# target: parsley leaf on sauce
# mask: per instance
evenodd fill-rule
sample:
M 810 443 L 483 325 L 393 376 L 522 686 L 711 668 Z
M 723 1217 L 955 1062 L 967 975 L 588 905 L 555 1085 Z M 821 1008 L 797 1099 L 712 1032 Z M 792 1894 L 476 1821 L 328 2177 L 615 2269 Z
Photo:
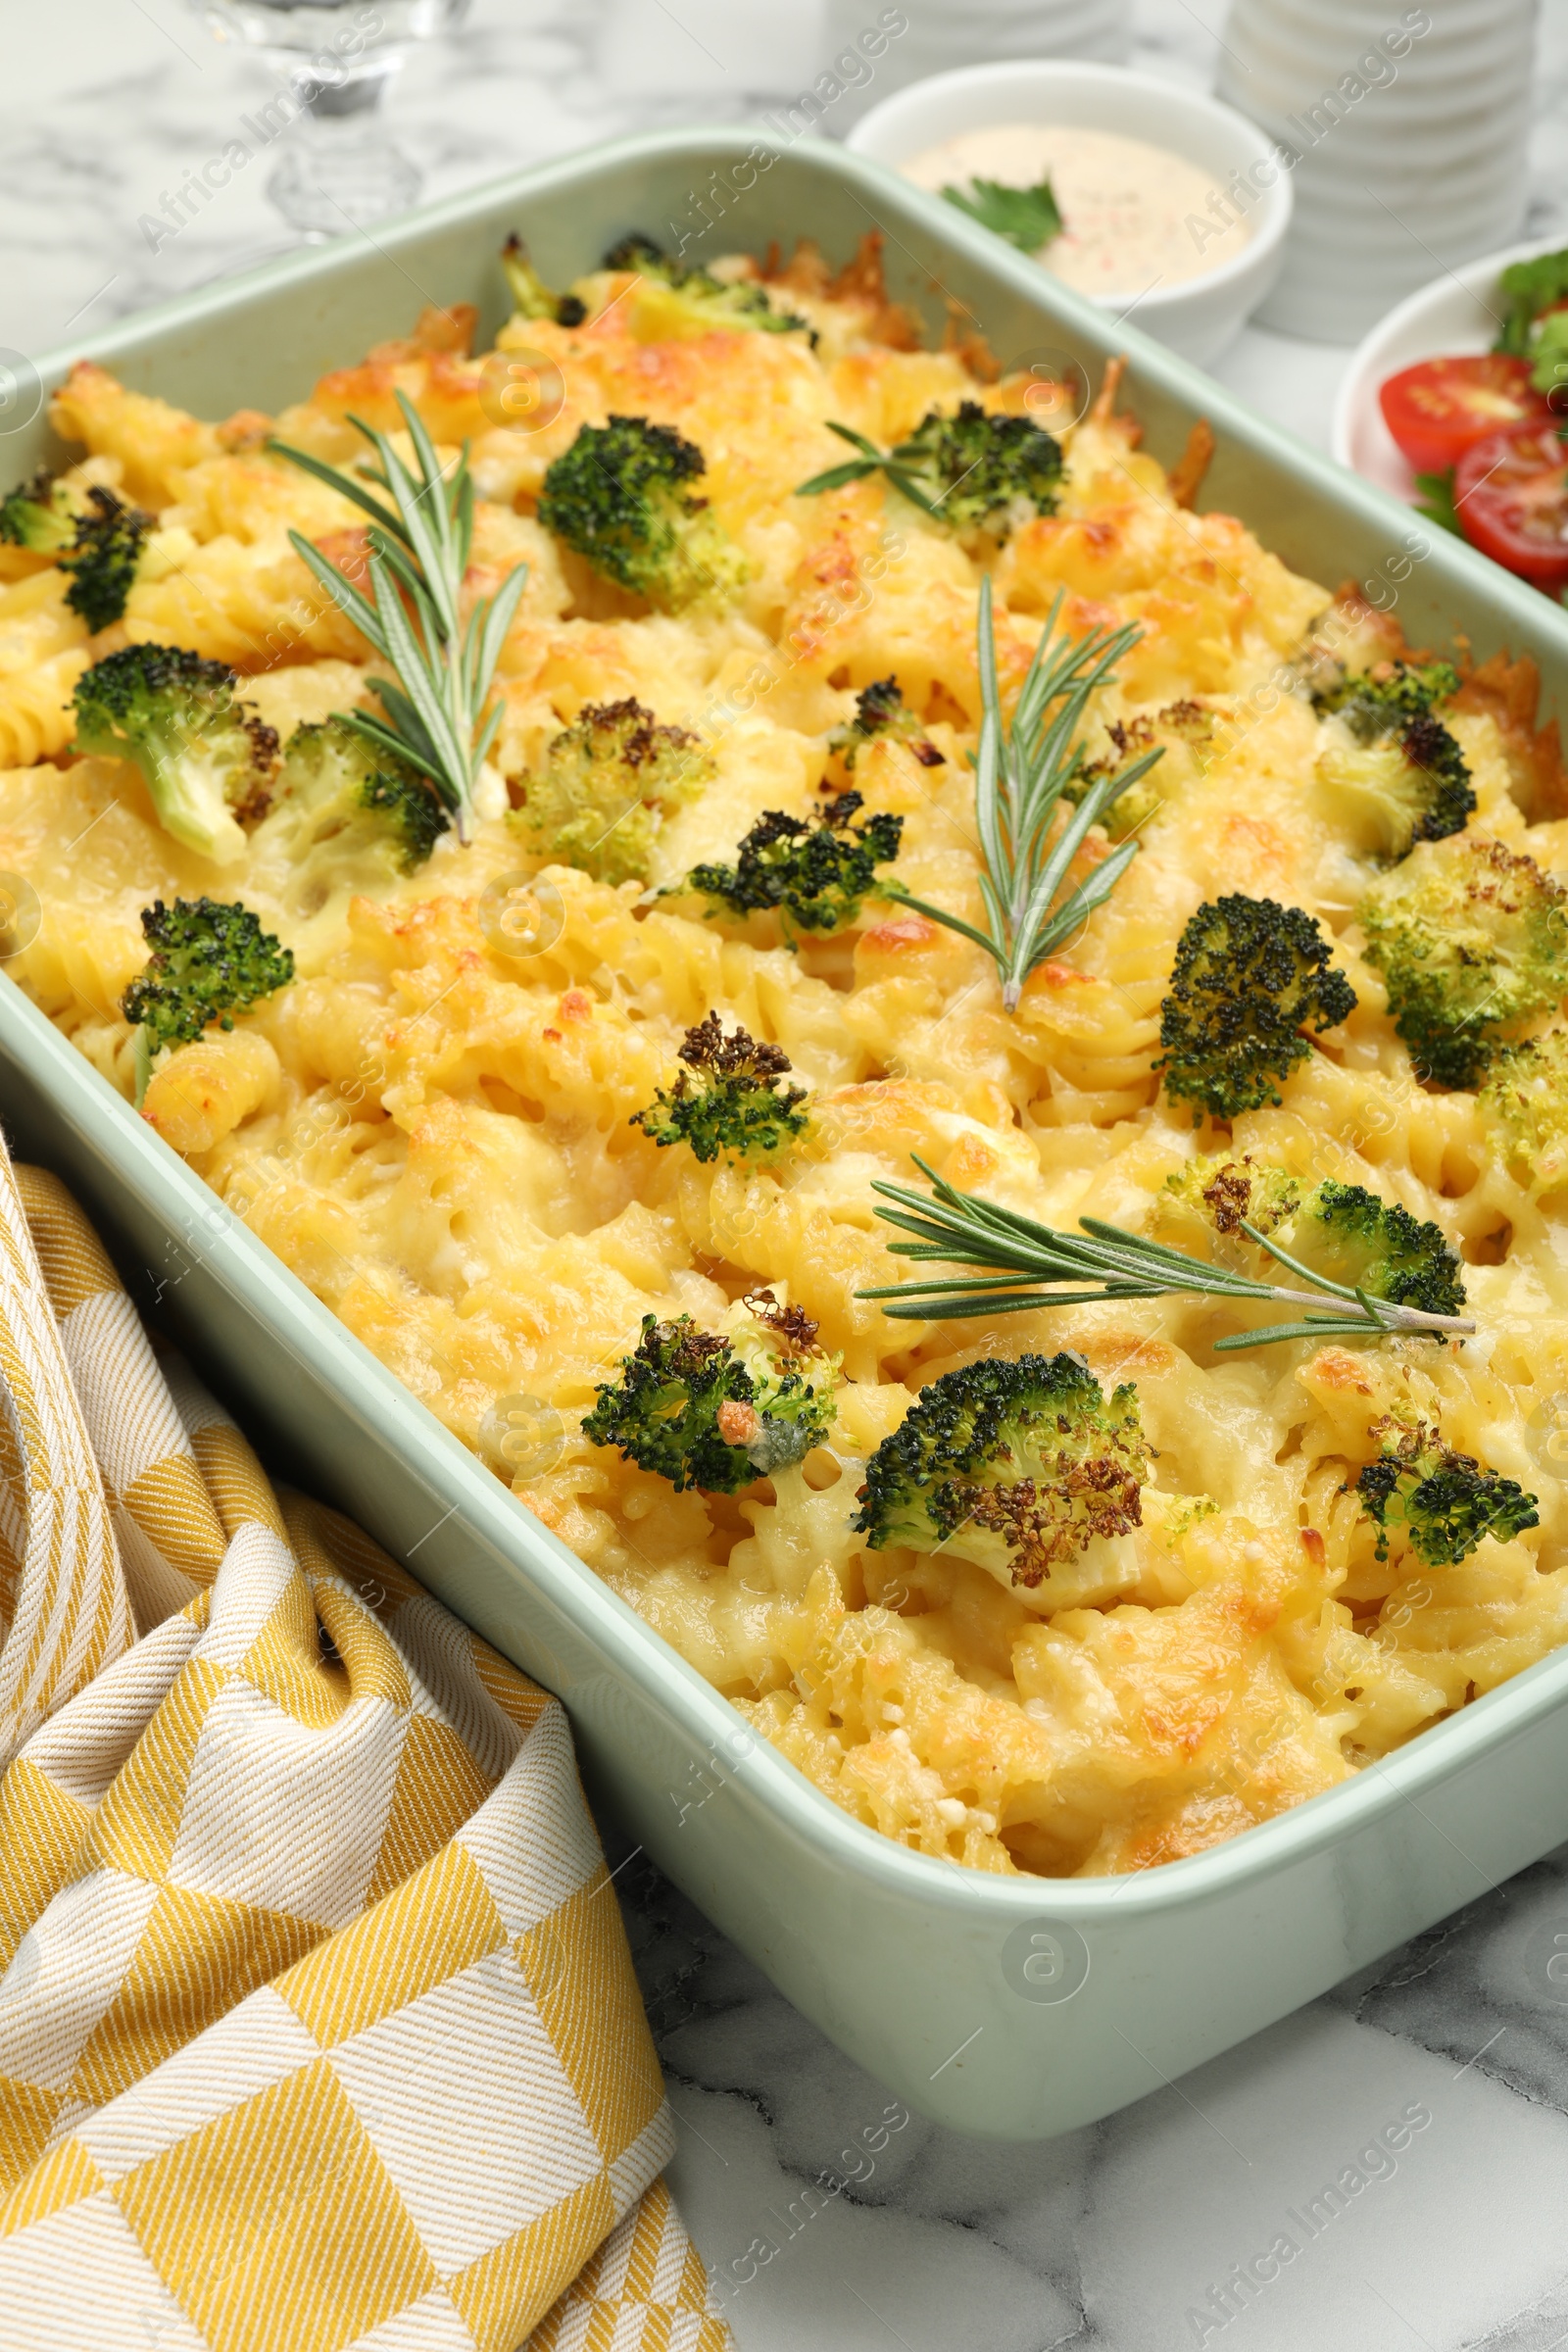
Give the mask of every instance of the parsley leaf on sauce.
M 975 176 L 969 193 L 950 184 L 941 191 L 944 198 L 983 225 L 1030 255 L 1062 232 L 1063 222 L 1048 177 L 1029 190 Z

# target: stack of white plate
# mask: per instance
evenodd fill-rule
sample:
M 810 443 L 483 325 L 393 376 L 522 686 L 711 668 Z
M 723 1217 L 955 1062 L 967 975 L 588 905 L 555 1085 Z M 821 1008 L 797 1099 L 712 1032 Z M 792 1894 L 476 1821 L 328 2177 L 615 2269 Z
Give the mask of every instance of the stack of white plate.
M 1529 110 L 1536 28 L 1536 0 L 1442 0 L 1402 11 L 1390 0 L 1233 0 L 1220 63 L 1219 93 L 1295 153 L 1295 216 L 1283 270 L 1258 322 L 1329 342 L 1352 342 L 1388 309 L 1435 272 L 1501 245 L 1517 233 L 1526 203 Z
M 1008 58 L 1063 58 L 1122 64 L 1130 51 L 1132 0 L 903 0 L 898 13 L 907 20 L 907 29 L 892 38 L 876 66 L 873 86 L 853 91 L 835 108 L 831 127 L 837 132 L 890 93 L 940 73 Z M 890 14 L 872 0 L 828 0 L 827 31 L 832 52 L 854 44 L 863 28 L 886 24 Z

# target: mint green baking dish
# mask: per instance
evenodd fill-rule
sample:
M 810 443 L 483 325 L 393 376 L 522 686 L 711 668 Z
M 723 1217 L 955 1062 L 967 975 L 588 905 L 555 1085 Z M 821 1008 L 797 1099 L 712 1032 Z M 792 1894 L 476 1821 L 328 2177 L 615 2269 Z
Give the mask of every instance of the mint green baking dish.
M 1544 1661 L 1349 1783 L 1208 1853 L 1127 1879 L 1085 1883 L 997 1879 L 909 1853 L 843 1815 L 506 1492 L 159 1141 L 7 979 L 0 989 L 0 1108 L 15 1151 L 56 1168 L 92 1213 L 138 1299 L 157 1310 L 286 1475 L 355 1515 L 470 1625 L 565 1700 L 588 1783 L 664 1869 L 825 2033 L 917 2111 L 970 2133 L 1040 2139 L 1104 2115 L 1251 2034 L 1568 1838 L 1568 1653 Z M 421 301 L 476 300 L 491 329 L 504 310 L 496 248 L 516 227 L 558 283 L 634 225 L 699 255 L 810 235 L 839 260 L 870 226 L 885 231 L 890 287 L 941 328 L 946 294 L 974 317 L 1004 363 L 1054 354 L 1097 373 L 1109 352 L 1129 353 L 1128 399 L 1167 461 L 1201 415 L 1220 437 L 1204 502 L 1239 514 L 1295 567 L 1333 584 L 1351 574 L 1398 612 L 1413 642 L 1531 653 L 1557 707 L 1568 709 L 1568 615 L 1237 405 L 1196 370 L 1071 295 L 954 212 L 868 163 L 812 141 L 774 154 L 739 134 L 664 135 L 624 143 L 496 182 L 342 246 L 285 260 L 37 359 L 45 390 L 82 354 L 207 416 L 297 398 L 318 373 L 403 330 Z M 0 437 L 10 480 L 57 454 L 41 414 Z

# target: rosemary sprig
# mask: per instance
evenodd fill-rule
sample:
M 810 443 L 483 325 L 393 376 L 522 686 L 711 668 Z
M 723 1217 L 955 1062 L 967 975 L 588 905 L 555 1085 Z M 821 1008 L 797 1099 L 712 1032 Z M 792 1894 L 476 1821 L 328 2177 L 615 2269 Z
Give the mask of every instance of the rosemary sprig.
M 395 673 L 397 681 L 370 680 L 386 711 L 386 721 L 360 710 L 337 714 L 377 749 L 389 751 L 428 775 L 438 795 L 454 812 L 460 841 L 472 837 L 474 786 L 502 717 L 499 705 L 480 722 L 503 643 L 526 582 L 526 565 L 515 565 L 493 597 L 476 601 L 465 628 L 458 603 L 472 545 L 473 491 L 466 445 L 449 480 L 444 477 L 434 446 L 415 407 L 400 389 L 397 396 L 419 470 L 411 472 L 385 435 L 351 416 L 380 462 L 366 472 L 391 499 L 390 505 L 335 466 L 274 438 L 267 445 L 355 503 L 373 518 L 368 534 L 373 604 L 297 530 L 289 533 L 292 546 Z
M 1261 1300 L 1309 1309 L 1325 1298 L 1341 1302 L 1336 1310 L 1221 1338 L 1213 1348 L 1233 1351 L 1294 1339 L 1397 1333 L 1474 1333 L 1474 1320 L 1417 1310 L 1337 1283 L 1290 1255 L 1244 1218 L 1240 1230 L 1311 1288 L 1303 1291 L 1263 1282 L 1214 1265 L 1096 1217 L 1081 1216 L 1079 1234 L 1061 1232 L 951 1186 L 916 1155 L 911 1155 L 934 1189 L 930 1196 L 879 1180 L 872 1188 L 897 1205 L 877 1208 L 877 1215 L 916 1238 L 900 1252 L 912 1260 L 940 1260 L 991 1269 L 969 1278 L 924 1279 L 857 1294 L 863 1298 L 887 1301 L 886 1313 L 897 1319 L 958 1318 L 1115 1299 L 1182 1294 Z
M 1098 627 L 1076 642 L 1056 628 L 1064 596 L 1058 592 L 1036 648 L 1009 724 L 1004 719 L 997 666 L 990 577 L 981 581 L 978 641 L 983 714 L 976 761 L 976 818 L 981 854 L 980 887 L 989 926 L 984 930 L 890 882 L 880 891 L 972 941 L 995 960 L 1002 978 L 1004 1008 L 1015 1012 L 1026 981 L 1110 894 L 1140 846 L 1135 836 L 1116 847 L 1067 896 L 1057 899 L 1085 837 L 1112 802 L 1164 755 L 1159 746 L 1092 781 L 1054 840 L 1051 828 L 1063 793 L 1079 771 L 1082 747 L 1076 732 L 1089 700 L 1143 632 L 1134 622 L 1115 630 Z
M 864 436 L 842 423 L 828 420 L 826 427 L 861 453 L 858 458 L 827 469 L 798 486 L 796 496 L 817 495 L 868 477 L 879 469 L 915 507 L 936 517 L 941 510 L 905 465 L 900 463 L 900 449 L 885 454 Z

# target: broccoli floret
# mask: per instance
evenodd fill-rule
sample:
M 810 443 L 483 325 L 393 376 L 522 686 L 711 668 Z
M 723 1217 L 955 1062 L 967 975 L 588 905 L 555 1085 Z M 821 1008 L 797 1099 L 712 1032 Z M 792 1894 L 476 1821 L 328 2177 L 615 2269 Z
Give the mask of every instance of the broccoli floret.
M 76 519 L 66 486 L 53 481 L 47 471 L 41 471 L 28 482 L 18 486 L 0 504 L 0 541 L 42 555 L 55 555 L 73 543 Z
M 706 471 L 704 453 L 675 430 L 641 417 L 612 415 L 604 427 L 584 424 L 570 448 L 548 467 L 538 508 L 539 519 L 608 578 L 664 612 L 680 612 L 702 605 L 728 602 L 747 576 L 744 559 L 692 486 Z
M 1239 1235 L 1244 1220 L 1268 1236 L 1297 1212 L 1309 1187 L 1300 1179 L 1277 1168 L 1257 1164 L 1249 1153 L 1241 1156 L 1198 1156 L 1167 1176 L 1159 1207 L 1170 1211 L 1178 1204 L 1221 1236 Z
M 896 677 L 891 676 L 867 686 L 858 694 L 855 720 L 833 730 L 828 737 L 829 749 L 839 754 L 846 768 L 853 771 L 861 749 L 876 737 L 884 735 L 905 743 L 922 766 L 933 767 L 945 764 L 945 757 L 926 737 L 920 721 L 905 703 Z
M 1358 911 L 1366 936 L 1366 957 L 1385 976 L 1391 1016 L 1422 1076 L 1447 1089 L 1479 1086 L 1511 1025 L 1559 1004 L 1568 988 L 1568 892 L 1531 859 L 1493 840 L 1465 833 L 1443 843 L 1419 846 L 1396 872 L 1379 883 Z
M 654 1103 L 630 1118 L 660 1147 L 686 1143 L 698 1160 L 707 1163 L 720 1156 L 756 1159 L 773 1155 L 806 1130 L 809 1122 L 799 1106 L 808 1100 L 805 1090 L 791 1084 L 778 1089 L 793 1067 L 781 1047 L 753 1039 L 743 1026 L 726 1038 L 715 1010 L 687 1031 L 677 1055 L 684 1065 L 670 1090 L 660 1089 Z
M 1508 1160 L 1521 1174 L 1535 1196 L 1559 1189 L 1568 1175 L 1568 1031 L 1554 1030 L 1497 1054 L 1479 1100 L 1486 1122 L 1499 1138 Z
M 1014 1361 L 984 1359 L 944 1374 L 923 1390 L 900 1426 L 871 1455 L 855 1526 L 874 1550 L 903 1545 L 927 1553 L 941 1548 L 985 1569 L 1004 1585 L 1037 1589 L 1055 1564 L 1075 1558 L 1094 1536 L 1118 1536 L 1142 1523 L 1141 1489 L 1149 1471 L 1133 1385 L 1123 1385 L 1107 1399 L 1080 1357 L 1060 1352 L 1051 1358 L 1029 1353 Z
M 400 765 L 388 758 L 368 780 L 362 795 L 362 805 L 382 816 L 399 841 L 399 862 L 403 872 L 411 872 L 429 858 L 439 837 L 450 828 L 450 816 L 419 772 Z
M 336 717 L 323 722 L 301 724 L 288 740 L 271 804 L 277 817 L 297 820 L 289 825 L 296 859 L 330 842 L 337 853 L 377 844 L 384 846 L 398 868 L 407 874 L 425 861 L 452 819 L 426 779 Z
M 1280 1235 L 1280 1246 L 1346 1287 L 1360 1288 L 1373 1297 L 1434 1314 L 1460 1316 L 1466 1307 L 1461 1262 L 1435 1222 L 1418 1220 L 1398 1202 L 1389 1202 L 1363 1188 L 1328 1179 L 1309 1192 Z
M 106 489 L 96 485 L 88 488 L 89 511 L 78 516 L 73 543 L 57 560 L 71 576 L 65 600 L 94 634 L 122 619 L 154 517 L 126 506 Z
M 1063 788 L 1062 797 L 1075 807 L 1103 775 L 1118 769 L 1154 745 L 1154 731 L 1147 719 L 1135 719 L 1129 723 L 1113 722 L 1108 731 L 1117 756 L 1112 760 L 1082 760 Z M 1158 771 L 1152 769 L 1114 798 L 1103 810 L 1100 821 L 1108 839 L 1117 843 L 1138 831 L 1163 805 L 1164 796 L 1156 779 Z
M 1341 715 L 1360 742 L 1369 744 L 1391 734 L 1401 734 L 1413 719 L 1431 715 L 1457 693 L 1461 681 L 1453 664 L 1441 661 L 1421 664 L 1385 659 L 1363 673 L 1351 674 L 1336 663 L 1330 676 L 1313 686 L 1310 699 L 1317 713 Z
M 1330 960 L 1331 949 L 1316 920 L 1299 908 L 1236 894 L 1201 906 L 1184 927 L 1160 1019 L 1161 1068 L 1168 1097 L 1195 1104 L 1195 1126 L 1202 1110 L 1224 1119 L 1282 1100 L 1277 1085 L 1312 1051 L 1302 1031 L 1309 1025 L 1319 1033 L 1346 1019 L 1357 1002 L 1348 980 Z
M 1362 676 L 1346 677 L 1313 692 L 1314 709 L 1342 716 L 1361 749 L 1329 749 L 1318 761 L 1318 775 L 1364 838 L 1367 849 L 1393 862 L 1403 858 L 1417 840 L 1439 840 L 1462 830 L 1477 804 L 1470 773 L 1456 739 L 1435 714 L 1435 707 L 1458 691 L 1458 673 L 1445 662 L 1421 665 L 1384 661 Z
M 1076 807 L 1101 776 L 1114 772 L 1159 745 L 1161 754 L 1158 763 L 1127 787 L 1110 804 L 1100 820 L 1110 840 L 1116 843 L 1136 833 L 1164 804 L 1181 772 L 1169 755 L 1176 746 L 1185 745 L 1193 770 L 1201 772 L 1212 753 L 1213 713 L 1198 703 L 1184 699 L 1166 706 L 1152 717 L 1143 714 L 1110 723 L 1107 733 L 1116 758 L 1083 761 L 1063 788 L 1063 797 Z
M 982 530 L 998 541 L 1036 516 L 1055 513 L 1063 462 L 1060 444 L 1027 416 L 988 414 L 977 402 L 964 401 L 955 416 L 929 411 L 907 440 L 894 449 L 893 458 L 925 490 L 943 518 L 958 531 Z
M 247 845 L 238 815 L 258 816 L 267 807 L 278 747 L 277 734 L 234 699 L 235 675 L 226 665 L 173 647 L 137 643 L 109 656 L 78 678 L 74 693 L 78 752 L 132 760 L 143 774 L 161 823 L 175 840 L 221 866 L 244 858 Z
M 1276 1241 L 1281 1249 L 1332 1281 L 1381 1299 L 1439 1315 L 1463 1315 L 1466 1303 L 1461 1263 L 1436 1222 L 1418 1220 L 1398 1202 L 1389 1202 L 1366 1189 L 1330 1179 L 1314 1184 L 1245 1157 L 1238 1159 L 1196 1159 L 1167 1179 L 1166 1192 L 1198 1211 L 1222 1236 L 1240 1236 L 1244 1221 Z M 1273 1260 L 1259 1272 L 1287 1281 Z
M 1425 716 L 1411 721 L 1400 740 L 1346 751 L 1331 748 L 1319 759 L 1317 773 L 1371 853 L 1389 862 L 1401 861 L 1418 840 L 1441 840 L 1463 830 L 1477 804 L 1469 769 L 1455 739 L 1439 720 Z
M 707 270 L 683 264 L 662 251 L 648 237 L 633 233 L 610 249 L 603 260 L 605 270 L 636 272 L 642 281 L 635 296 L 638 332 L 647 340 L 677 339 L 713 330 L 753 330 L 778 334 L 804 330 L 814 349 L 818 339 L 807 320 L 795 314 L 774 309 L 764 288 L 753 279 L 721 280 Z
M 1362 1469 L 1353 1484 L 1367 1515 L 1378 1527 L 1376 1558 L 1387 1558 L 1391 1528 L 1402 1525 L 1411 1549 L 1428 1567 L 1453 1566 L 1470 1556 L 1488 1534 L 1502 1542 L 1540 1523 L 1537 1498 L 1512 1480 L 1481 1467 L 1475 1458 L 1446 1446 L 1436 1430 L 1420 1420 L 1402 1427 L 1390 1416 L 1374 1423 L 1370 1433 L 1383 1441 L 1380 1457 Z
M 698 795 L 711 772 L 697 736 L 679 727 L 656 724 L 654 714 L 631 698 L 611 705 L 585 705 L 573 725 L 553 739 L 542 776 L 529 780 L 518 822 L 535 837 L 542 855 L 612 884 L 646 876 L 658 834 L 666 816 Z
M 593 1444 L 616 1446 L 624 1458 L 668 1480 L 677 1493 L 694 1489 L 731 1494 L 757 1478 L 803 1458 L 832 1421 L 833 1383 L 761 1359 L 750 1370 L 727 1338 L 703 1331 L 687 1314 L 665 1323 L 645 1315 L 636 1350 L 621 1361 L 621 1380 L 601 1385 L 582 1428 Z
M 763 1288 L 744 1296 L 743 1303 L 749 1313 L 790 1353 L 808 1354 L 816 1350 L 819 1323 L 797 1303 L 782 1304 L 770 1288 Z
M 125 1019 L 137 1027 L 137 1102 L 143 1098 L 154 1055 L 164 1048 L 193 1042 L 213 1023 L 232 1031 L 235 1014 L 288 984 L 294 976 L 294 957 L 243 904 L 220 905 L 205 897 L 166 906 L 161 899 L 141 912 L 141 927 L 151 952 L 147 964 L 125 992 L 121 1004 Z
M 776 908 L 798 930 L 826 934 L 855 921 L 865 895 L 873 889 L 875 868 L 898 858 L 904 824 L 903 817 L 881 812 L 858 827 L 850 821 L 862 805 L 860 794 L 849 791 L 828 804 L 816 824 L 776 810 L 766 810 L 737 846 L 737 864 L 702 863 L 692 869 L 684 886 L 709 896 L 717 910 L 741 915 Z
M 528 320 L 550 320 L 567 328 L 582 324 L 586 317 L 586 305 L 574 294 L 558 294 L 546 286 L 530 259 L 525 244 L 513 232 L 502 250 L 502 264 L 516 316 Z
M 147 535 L 154 526 L 153 516 L 127 506 L 102 485 L 87 488 L 85 509 L 74 509 L 67 489 L 44 473 L 0 502 L 0 540 L 52 557 L 70 575 L 65 600 L 94 633 L 122 618 Z

